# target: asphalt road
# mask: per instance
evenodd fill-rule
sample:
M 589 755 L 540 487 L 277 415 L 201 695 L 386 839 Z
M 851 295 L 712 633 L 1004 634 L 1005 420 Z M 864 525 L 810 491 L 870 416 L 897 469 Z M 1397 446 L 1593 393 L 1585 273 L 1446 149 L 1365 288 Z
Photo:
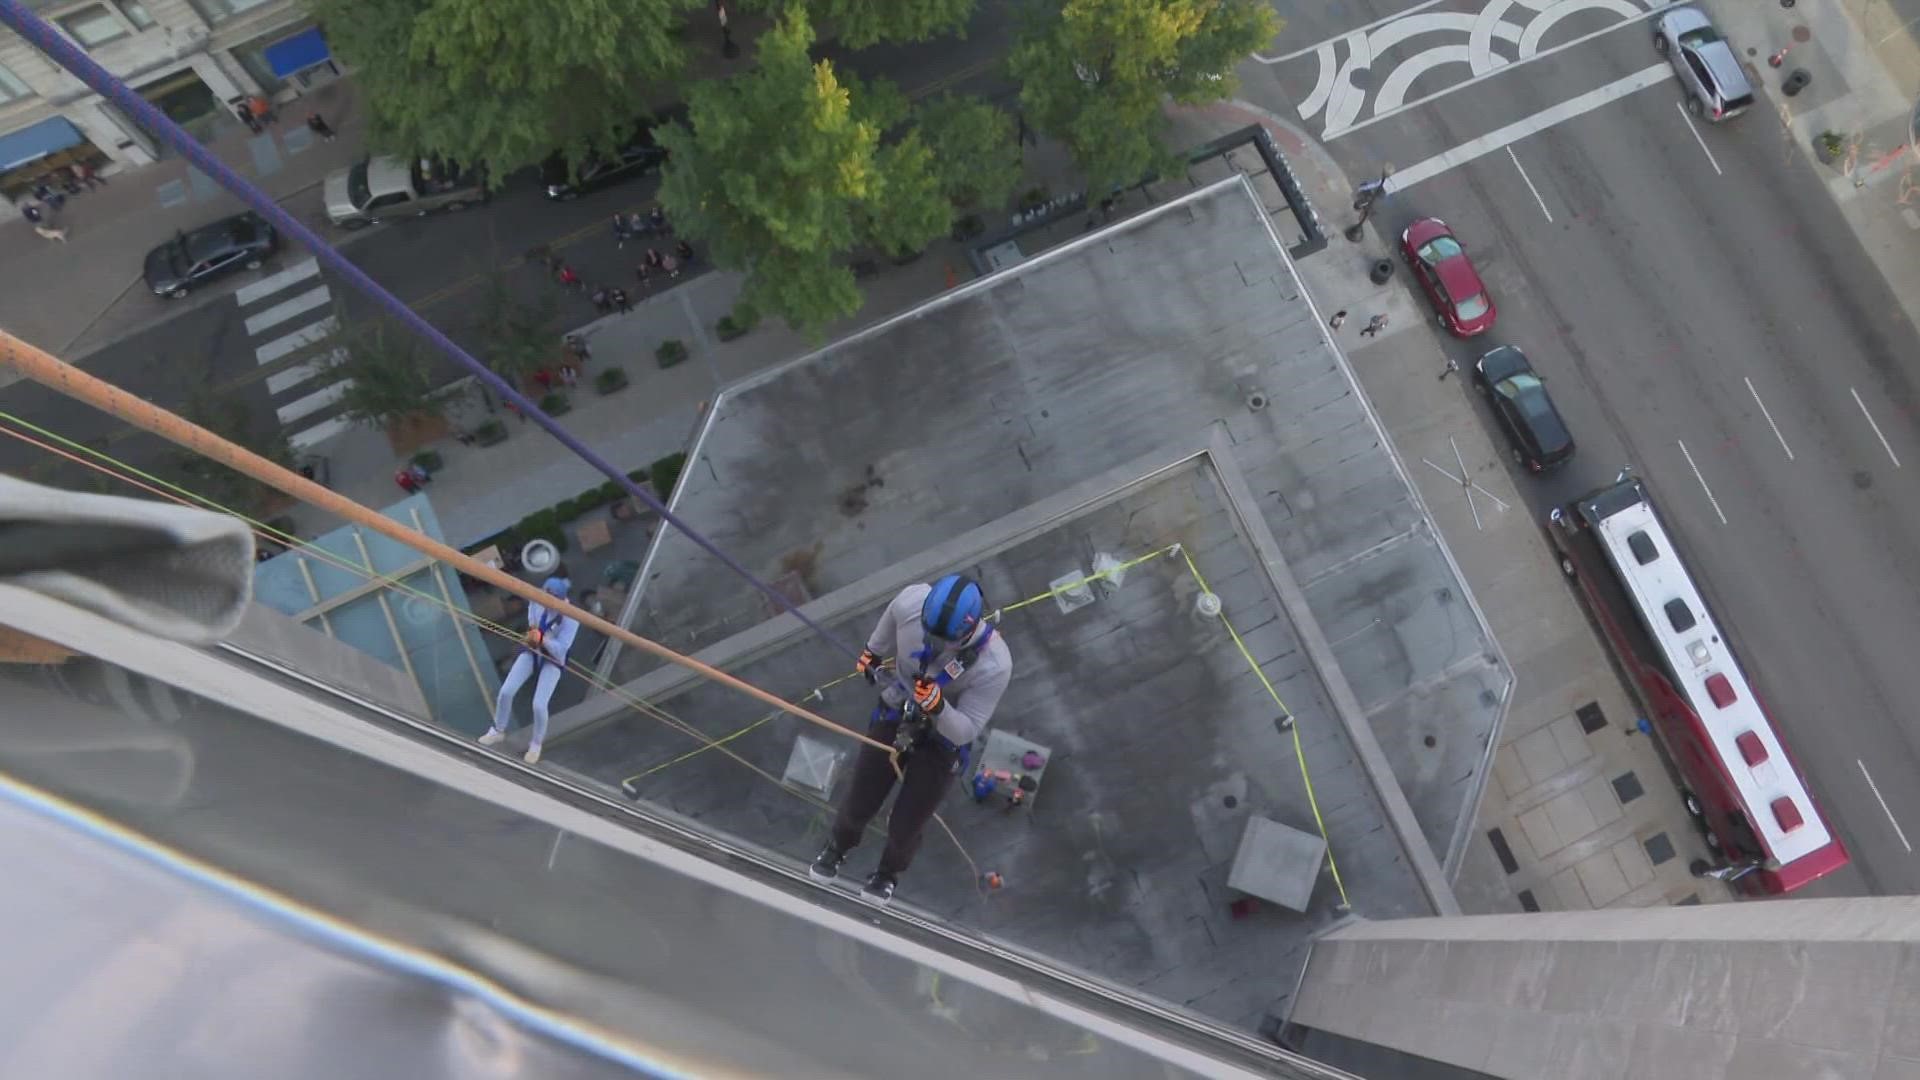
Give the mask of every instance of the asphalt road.
M 1407 187 L 1374 214 L 1383 242 L 1416 216 L 1440 215 L 1458 230 L 1501 306 L 1500 322 L 1486 338 L 1450 348 L 1463 368 L 1497 342 L 1521 346 L 1545 376 L 1580 445 L 1579 457 L 1558 475 L 1521 482 L 1535 515 L 1611 481 L 1624 463 L 1646 478 L 1751 677 L 1855 862 L 1806 895 L 1920 893 L 1920 868 L 1906 843 L 1920 836 L 1920 730 L 1904 699 L 1920 629 L 1919 512 L 1916 506 L 1915 366 L 1920 340 L 1841 217 L 1815 170 L 1789 145 L 1765 104 L 1727 124 L 1689 128 L 1675 82 L 1654 83 Z M 1605 35 L 1544 62 L 1513 68 L 1393 118 L 1328 140 L 1349 175 L 1367 176 L 1388 160 L 1404 168 L 1658 63 L 1643 24 Z M 1312 56 L 1298 72 L 1278 71 L 1289 100 L 1258 102 L 1286 115 L 1312 91 Z M 1391 13 L 1348 9 L 1348 27 Z M 1447 83 L 1424 76 L 1416 95 Z
M 509 177 L 487 205 L 457 213 L 381 225 L 354 236 L 345 251 L 358 266 L 401 301 L 420 312 L 466 350 L 483 358 L 488 342 L 479 322 L 496 281 L 522 303 L 546 295 L 557 303 L 556 332 L 598 317 L 585 293 L 559 289 L 528 254 L 543 247 L 556 251 L 590 283 L 620 285 L 638 298 L 642 291 L 633 272 L 645 245 L 616 248 L 609 228 L 612 213 L 652 205 L 658 176 L 647 176 L 561 203 L 544 198 L 536 176 L 530 171 Z M 177 408 L 191 385 L 211 383 L 219 395 L 244 403 L 255 431 L 310 427 L 333 412 L 330 406 L 283 423 L 282 413 L 327 380 L 318 376 L 295 387 L 270 390 L 269 381 L 303 356 L 262 364 L 257 349 L 306 322 L 332 314 L 344 328 L 362 327 L 378 317 L 380 305 L 321 272 L 285 294 L 325 286 L 326 306 L 268 331 L 249 333 L 246 321 L 283 294 L 241 305 L 234 291 L 309 258 L 305 252 L 286 251 L 259 274 L 237 274 L 193 301 L 177 316 L 92 352 L 84 364 L 91 373 L 162 405 Z M 865 78 L 888 78 L 915 99 L 956 91 L 1007 101 L 1011 88 L 997 67 L 1013 26 L 1006 1 L 986 0 L 965 37 L 920 45 L 879 47 L 855 53 L 824 45 L 817 55 Z M 0 408 L 144 468 L 175 459 L 173 449 L 29 383 L 0 388 Z M 63 486 L 94 487 L 94 474 L 14 440 L 0 440 L 0 469 Z M 449 361 L 444 374 L 450 380 L 459 373 Z

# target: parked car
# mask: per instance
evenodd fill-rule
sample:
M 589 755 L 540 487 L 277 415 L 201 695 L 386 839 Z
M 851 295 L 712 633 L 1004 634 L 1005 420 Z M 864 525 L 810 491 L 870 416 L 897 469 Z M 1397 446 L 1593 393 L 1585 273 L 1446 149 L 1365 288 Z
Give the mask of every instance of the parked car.
M 1497 313 L 1492 299 L 1465 250 L 1447 225 L 1440 218 L 1417 219 L 1404 230 L 1401 238 L 1404 255 L 1437 313 L 1440 324 L 1456 336 L 1464 338 L 1483 333 L 1494 325 Z
M 1555 407 L 1543 382 L 1520 349 L 1504 344 L 1486 353 L 1476 363 L 1474 383 L 1488 398 L 1513 447 L 1515 460 L 1536 474 L 1562 465 L 1574 455 L 1575 445 L 1568 428 Z
M 328 175 L 323 182 L 323 201 L 329 218 L 335 225 L 349 230 L 398 217 L 423 215 L 436 210 L 457 211 L 487 200 L 484 176 L 477 170 L 462 170 L 457 164 L 418 159 L 407 161 L 387 156 L 375 156 Z
M 666 150 L 655 143 L 652 131 L 659 125 L 674 121 L 686 122 L 685 106 L 675 106 L 653 117 L 643 118 L 635 124 L 633 137 L 611 155 L 591 155 L 578 167 L 577 176 L 565 156 L 559 150 L 549 156 L 541 165 L 541 180 L 546 198 L 562 201 L 644 175 L 662 165 L 668 157 Z
M 257 270 L 278 248 L 277 231 L 259 215 L 249 212 L 216 221 L 191 231 L 177 233 L 175 237 L 150 251 L 144 260 L 144 280 L 156 296 L 177 299 L 208 282 L 239 269 Z
M 1733 49 L 1698 8 L 1683 6 L 1666 10 L 1655 23 L 1653 43 L 1657 52 L 1668 58 L 1688 96 L 1687 105 L 1694 118 L 1718 122 L 1733 117 L 1753 104 L 1754 91 Z

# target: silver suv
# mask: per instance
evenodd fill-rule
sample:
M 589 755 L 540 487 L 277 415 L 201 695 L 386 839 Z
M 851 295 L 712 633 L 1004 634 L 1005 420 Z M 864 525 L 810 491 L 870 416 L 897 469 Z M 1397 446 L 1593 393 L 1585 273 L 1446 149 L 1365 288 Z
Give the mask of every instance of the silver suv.
M 1668 58 L 1688 96 L 1688 107 L 1694 118 L 1718 122 L 1733 117 L 1753 104 L 1754 91 L 1732 48 L 1697 7 L 1683 6 L 1670 9 L 1656 21 L 1653 41 L 1656 51 Z

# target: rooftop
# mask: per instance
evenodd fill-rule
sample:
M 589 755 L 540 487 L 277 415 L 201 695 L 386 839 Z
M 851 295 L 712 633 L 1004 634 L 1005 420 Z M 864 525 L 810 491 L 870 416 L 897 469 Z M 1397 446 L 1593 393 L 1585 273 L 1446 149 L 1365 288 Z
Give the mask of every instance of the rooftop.
M 720 395 L 692 451 L 673 509 L 725 550 L 832 619 L 845 641 L 861 638 L 890 591 L 922 576 L 971 567 L 999 605 L 1040 592 L 1105 553 L 1126 559 L 1181 542 L 1295 717 L 1337 865 L 1357 912 L 1376 918 L 1431 912 L 1439 862 L 1452 867 L 1469 828 L 1512 680 L 1456 570 L 1246 181 L 1235 176 L 988 277 Z M 1039 603 L 1005 617 L 1017 672 L 993 727 L 1048 745 L 1058 757 L 1033 805 L 1011 818 L 950 797 L 945 814 L 978 864 L 1006 876 L 1008 889 L 981 899 L 952 842 L 931 835 L 902 900 L 1238 1024 L 1290 992 L 1297 951 L 1333 916 L 1334 888 L 1323 879 L 1305 918 L 1270 909 L 1232 921 L 1224 884 L 1234 845 L 1251 814 L 1315 831 L 1289 736 L 1275 729 L 1279 708 L 1231 643 L 1192 616 L 1195 587 L 1181 560 L 1136 566 L 1116 593 L 1079 612 Z M 845 659 L 791 630 L 795 623 L 677 533 L 665 531 L 647 558 L 632 625 L 676 649 L 700 651 L 777 693 L 797 695 L 844 672 Z M 791 856 L 810 855 L 826 814 L 711 752 L 640 781 L 641 796 Z M 551 751 L 552 759 L 613 780 L 690 750 L 687 737 L 631 712 Z M 717 737 L 760 718 L 752 705 L 708 689 L 661 694 L 678 676 L 626 652 L 614 670 L 651 700 Z M 781 718 L 728 745 L 778 778 L 797 732 Z M 868 695 L 840 686 L 822 707 L 849 726 L 864 723 Z M 601 697 L 556 718 L 562 732 L 617 711 Z M 1401 836 L 1424 835 L 1431 851 L 1408 851 Z

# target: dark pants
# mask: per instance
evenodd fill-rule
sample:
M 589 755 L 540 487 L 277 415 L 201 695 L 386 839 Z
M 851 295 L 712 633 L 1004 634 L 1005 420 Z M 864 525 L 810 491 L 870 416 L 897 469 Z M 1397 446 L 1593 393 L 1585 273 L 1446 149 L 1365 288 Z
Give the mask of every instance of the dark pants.
M 896 875 L 906 871 L 920 845 L 924 829 L 954 781 L 957 752 L 929 742 L 918 746 L 903 757 L 901 786 L 888 820 L 887 839 L 877 870 Z M 863 743 L 857 756 L 850 788 L 833 825 L 831 841 L 841 851 L 852 850 L 894 786 L 896 778 L 887 753 Z M 892 743 L 900 721 L 879 721 L 870 725 L 868 735 L 882 743 Z

